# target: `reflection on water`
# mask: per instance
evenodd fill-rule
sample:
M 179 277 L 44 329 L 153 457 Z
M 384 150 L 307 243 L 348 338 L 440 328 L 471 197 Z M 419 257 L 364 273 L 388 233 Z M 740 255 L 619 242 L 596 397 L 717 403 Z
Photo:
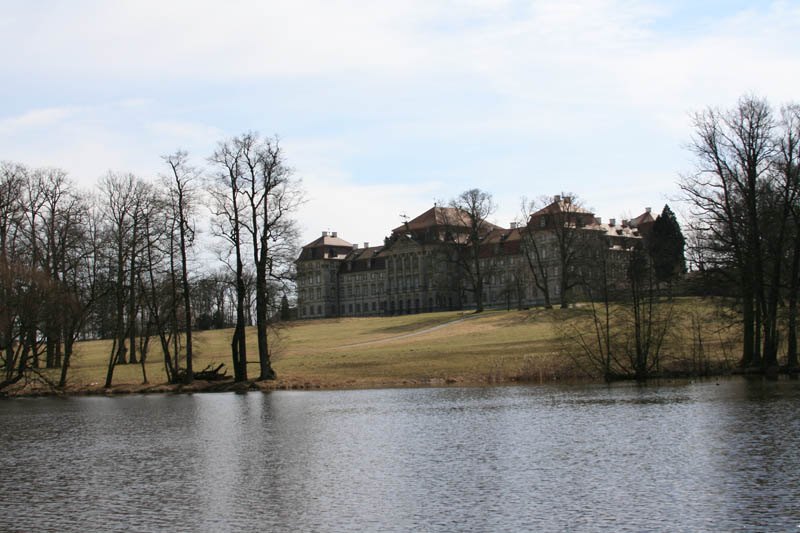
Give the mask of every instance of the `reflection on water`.
M 284 531 L 423 530 L 456 531 L 543 530 L 797 530 L 800 523 L 800 383 L 730 381 L 654 386 L 586 386 L 411 389 L 315 392 L 287 392 L 177 396 L 161 395 L 114 398 L 31 399 L 0 401 L 0 530 L 138 530 L 257 530 Z

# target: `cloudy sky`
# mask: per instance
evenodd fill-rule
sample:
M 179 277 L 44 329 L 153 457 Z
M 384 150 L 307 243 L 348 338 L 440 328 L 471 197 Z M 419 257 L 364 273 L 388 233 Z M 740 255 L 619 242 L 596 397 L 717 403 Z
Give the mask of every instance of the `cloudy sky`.
M 378 243 L 406 214 L 413 216 L 474 186 L 491 192 L 499 206 L 494 222 L 505 226 L 517 216 L 520 198 L 572 192 L 604 218 L 638 215 L 646 205 L 659 209 L 676 195 L 676 179 L 693 165 L 685 147 L 691 134 L 690 113 L 708 106 L 732 106 L 743 93 L 767 97 L 774 105 L 800 99 L 800 1 L 681 0 L 468 1 L 196 1 L 3 1 L 0 13 L 0 159 L 65 168 L 75 180 L 89 188 L 109 169 L 153 176 L 163 171 L 159 156 L 185 148 L 200 166 L 219 140 L 247 131 L 279 135 L 297 176 L 302 178 L 309 199 L 298 215 L 307 243 L 324 230 L 337 231 L 349 241 Z

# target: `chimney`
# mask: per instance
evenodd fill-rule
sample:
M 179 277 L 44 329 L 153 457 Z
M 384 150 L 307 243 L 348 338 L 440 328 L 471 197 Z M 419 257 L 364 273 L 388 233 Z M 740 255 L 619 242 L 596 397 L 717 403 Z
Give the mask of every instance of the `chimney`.
M 594 217 L 596 224 L 601 225 L 602 223 L 602 218 L 600 217 Z
M 369 242 L 364 242 L 364 246 L 365 250 L 367 248 L 369 248 Z
M 331 237 L 332 237 L 336 238 L 337 236 L 337 232 L 333 232 L 331 233 Z
M 560 202 L 561 200 L 561 196 L 559 195 L 555 195 L 554 198 L 553 202 Z
M 568 204 L 571 204 L 572 199 L 571 196 L 564 196 L 564 202 Z
M 609 226 L 615 226 L 616 222 L 616 220 L 615 218 L 611 218 L 610 220 L 609 218 Z
M 517 227 L 517 222 L 511 222 L 510 225 L 510 229 L 516 229 Z
M 328 236 L 328 232 L 326 231 L 322 231 L 322 237 L 326 237 Z
M 355 243 L 352 246 L 353 251 L 358 249 L 358 245 L 359 244 Z
M 646 207 L 645 209 L 646 213 L 650 214 L 651 212 L 651 207 Z

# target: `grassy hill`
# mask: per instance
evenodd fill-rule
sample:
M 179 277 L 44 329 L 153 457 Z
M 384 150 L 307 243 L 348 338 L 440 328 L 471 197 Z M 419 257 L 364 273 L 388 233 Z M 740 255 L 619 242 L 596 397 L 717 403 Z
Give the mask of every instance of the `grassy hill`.
M 588 328 L 586 308 L 560 310 L 492 311 L 477 315 L 467 312 L 452 312 L 373 318 L 347 318 L 292 322 L 281 326 L 270 336 L 274 365 L 280 380 L 267 387 L 365 387 L 452 383 L 491 383 L 523 380 L 538 381 L 582 377 L 592 374 L 581 350 L 567 339 L 570 329 Z M 722 327 L 712 319 L 713 310 L 710 304 L 687 300 L 677 304 L 675 332 L 670 338 L 664 361 L 674 367 L 700 371 L 700 364 L 718 363 L 730 357 L 732 340 L 721 336 Z M 104 383 L 111 341 L 78 342 L 69 378 L 71 388 L 79 390 L 98 388 Z M 195 370 L 210 364 L 223 363 L 230 369 L 230 344 L 232 330 L 195 332 Z M 159 384 L 166 381 L 162 354 L 158 342 L 153 340 L 145 367 L 149 384 Z M 114 387 L 138 388 L 143 382 L 141 365 L 117 365 L 114 377 Z M 255 330 L 248 327 L 249 376 L 254 377 L 258 374 Z M 702 332 L 706 341 L 699 352 L 693 329 L 699 309 L 703 311 Z

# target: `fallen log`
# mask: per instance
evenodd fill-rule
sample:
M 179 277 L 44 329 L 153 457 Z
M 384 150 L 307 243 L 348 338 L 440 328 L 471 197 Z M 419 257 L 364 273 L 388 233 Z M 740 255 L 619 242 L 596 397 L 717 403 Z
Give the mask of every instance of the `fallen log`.
M 224 363 L 221 363 L 213 369 L 211 364 L 210 364 L 202 370 L 192 373 L 193 379 L 197 380 L 212 381 L 221 381 L 229 378 L 227 375 L 227 370 L 220 372 L 224 367 Z M 185 381 L 186 371 L 185 369 L 179 369 L 175 374 L 172 383 L 181 383 Z

